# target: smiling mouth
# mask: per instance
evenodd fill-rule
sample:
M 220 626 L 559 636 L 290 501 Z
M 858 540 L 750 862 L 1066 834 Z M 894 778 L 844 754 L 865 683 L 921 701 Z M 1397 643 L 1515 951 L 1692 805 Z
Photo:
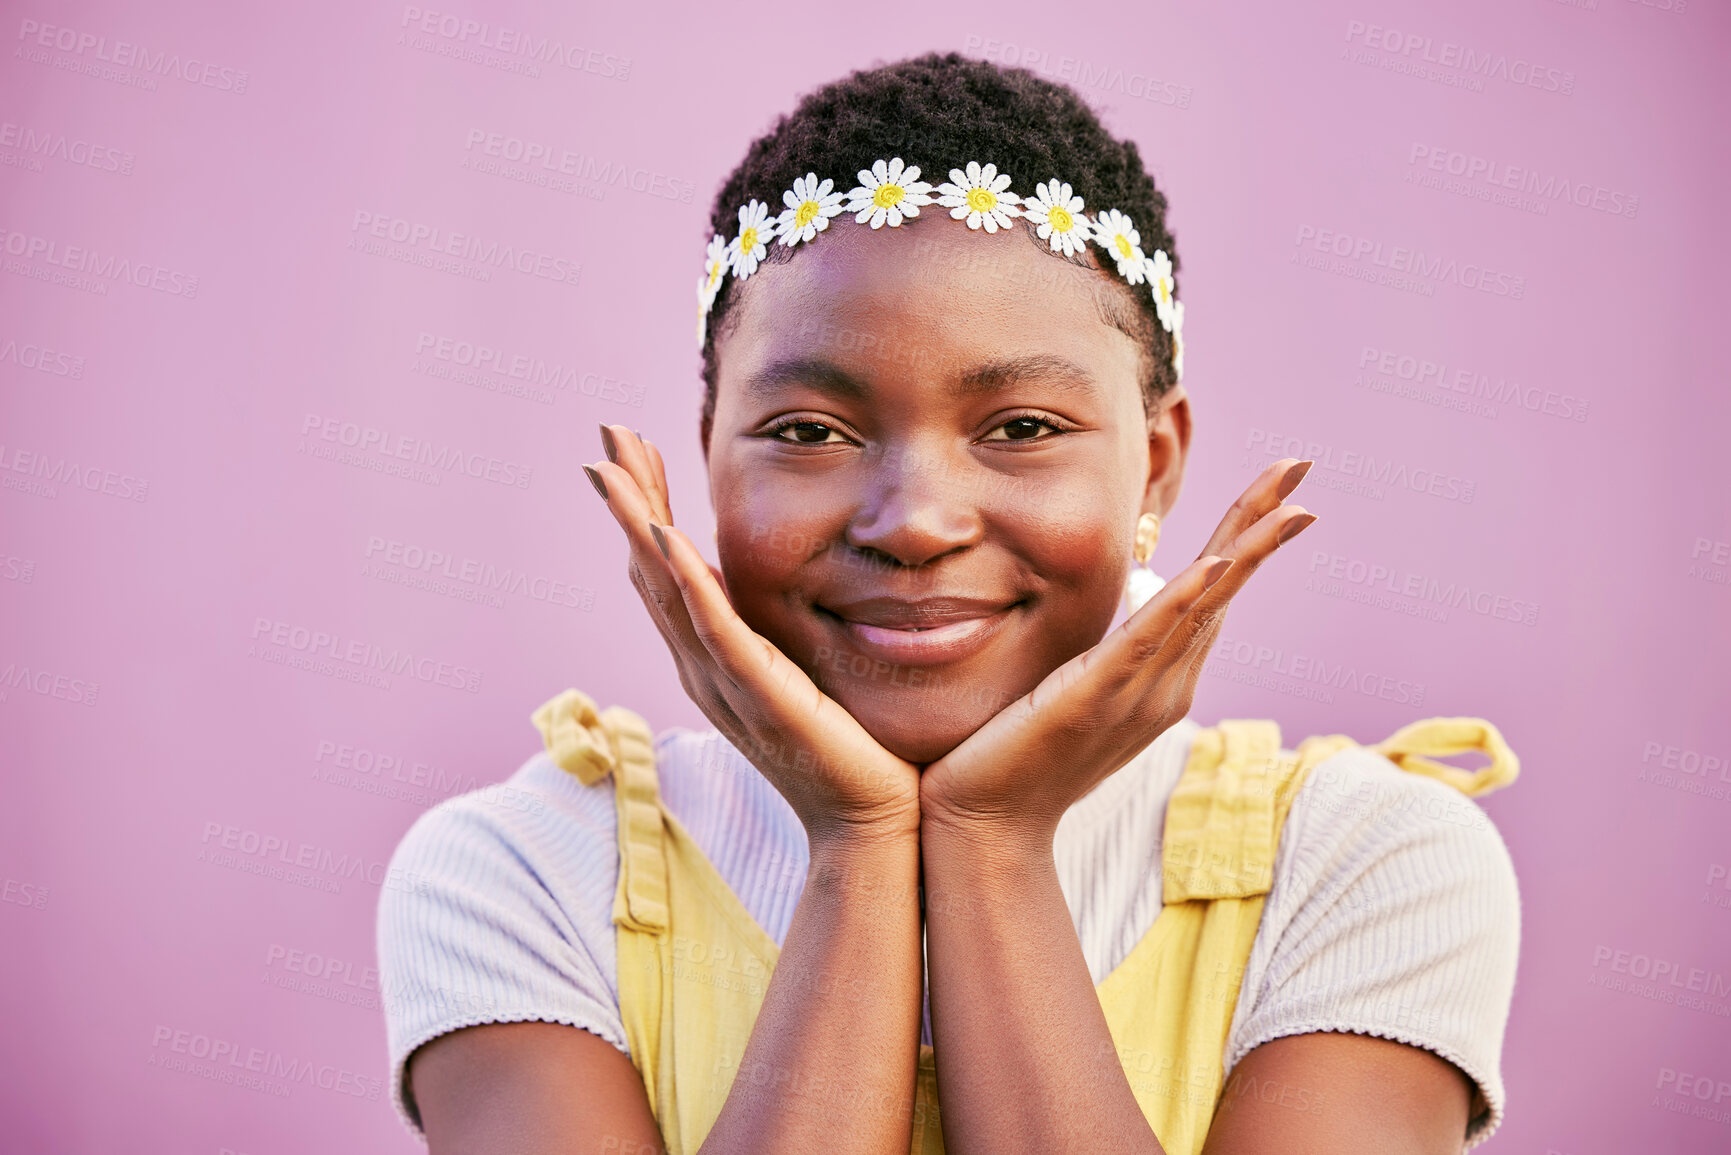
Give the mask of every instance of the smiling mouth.
M 897 665 L 914 666 L 950 664 L 979 653 L 1000 631 L 1022 601 L 992 609 L 953 610 L 945 619 L 912 623 L 902 613 L 872 613 L 880 622 L 862 622 L 847 618 L 821 605 L 813 604 L 820 617 L 848 638 L 849 648 L 862 656 Z

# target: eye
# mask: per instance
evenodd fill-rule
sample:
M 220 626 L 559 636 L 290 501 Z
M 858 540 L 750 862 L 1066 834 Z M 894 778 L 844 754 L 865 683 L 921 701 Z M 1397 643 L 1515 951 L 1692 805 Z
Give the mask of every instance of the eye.
M 765 435 L 771 439 L 791 444 L 808 445 L 834 444 L 827 439 L 829 434 L 838 434 L 835 428 L 823 422 L 808 419 L 792 418 L 781 420 L 770 427 Z M 794 430 L 794 436 L 790 438 L 781 436 L 783 430 Z
M 1055 434 L 1063 434 L 1069 431 L 1050 419 L 1032 414 L 1016 415 L 998 426 L 984 440 L 1030 441 L 1035 440 L 1052 440 L 1051 436 L 1042 437 L 1039 433 L 1040 428 L 1050 429 Z M 1006 436 L 1000 437 L 994 435 L 1003 430 Z

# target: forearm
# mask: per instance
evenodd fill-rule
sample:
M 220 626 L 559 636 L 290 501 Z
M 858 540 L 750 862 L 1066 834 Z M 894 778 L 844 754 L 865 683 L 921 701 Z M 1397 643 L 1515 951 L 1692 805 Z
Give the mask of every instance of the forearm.
M 1049 838 L 1005 840 L 968 828 L 928 820 L 922 832 L 926 906 L 926 949 L 934 1043 L 946 1148 L 950 1154 L 1095 1150 L 1161 1153 L 1124 1073 L 1060 887 Z
M 908 1148 L 921 1007 L 921 945 L 917 888 L 920 863 L 917 831 L 881 836 L 855 836 L 814 841 L 807 880 L 726 1103 L 701 1148 L 703 1155 L 737 1152 L 798 1151 L 905 1153 Z

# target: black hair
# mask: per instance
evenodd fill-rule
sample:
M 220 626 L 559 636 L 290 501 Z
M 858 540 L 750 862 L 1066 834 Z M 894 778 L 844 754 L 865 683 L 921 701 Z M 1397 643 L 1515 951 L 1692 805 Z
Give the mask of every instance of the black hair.
M 751 143 L 743 160 L 720 187 L 711 212 L 712 232 L 730 240 L 738 230 L 738 209 L 754 198 L 770 205 L 771 219 L 783 209 L 782 193 L 809 171 L 832 178 L 842 193 L 854 186 L 857 172 L 893 155 L 922 168 L 920 179 L 941 184 L 950 170 L 974 159 L 1015 175 L 1014 191 L 1029 197 L 1036 183 L 1055 178 L 1068 182 L 1090 215 L 1115 207 L 1135 223 L 1144 253 L 1165 250 L 1177 270 L 1178 258 L 1165 220 L 1167 201 L 1147 172 L 1134 141 L 1115 139 L 1074 89 L 1021 68 L 1004 67 L 952 53 L 927 55 L 852 73 L 805 96 L 794 111 L 779 118 L 771 130 Z M 1107 308 L 1107 320 L 1139 342 L 1145 350 L 1141 385 L 1146 409 L 1175 384 L 1172 337 L 1160 324 L 1148 285 L 1130 286 L 1109 263 L 1104 275 L 1137 301 L 1136 309 Z M 726 275 L 711 308 L 702 355 L 705 392 L 700 421 L 703 445 L 707 446 L 714 413 L 718 370 L 716 346 L 738 286 Z M 770 243 L 769 261 L 791 259 L 797 248 Z M 1090 244 L 1086 252 L 1063 260 L 1099 268 Z M 1050 251 L 1025 218 L 1021 221 L 1042 250 Z

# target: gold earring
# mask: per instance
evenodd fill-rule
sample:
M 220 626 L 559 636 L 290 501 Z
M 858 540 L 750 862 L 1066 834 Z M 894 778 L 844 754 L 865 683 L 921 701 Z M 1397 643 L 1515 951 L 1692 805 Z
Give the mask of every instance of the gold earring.
M 1160 518 L 1152 512 L 1145 512 L 1139 517 L 1135 532 L 1134 557 L 1138 565 L 1131 570 L 1126 590 L 1126 601 L 1129 613 L 1133 615 L 1166 584 L 1164 579 L 1152 571 L 1147 565 L 1157 544 L 1160 531 Z

